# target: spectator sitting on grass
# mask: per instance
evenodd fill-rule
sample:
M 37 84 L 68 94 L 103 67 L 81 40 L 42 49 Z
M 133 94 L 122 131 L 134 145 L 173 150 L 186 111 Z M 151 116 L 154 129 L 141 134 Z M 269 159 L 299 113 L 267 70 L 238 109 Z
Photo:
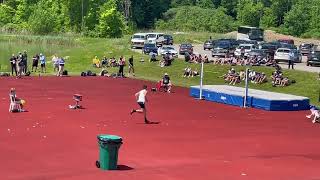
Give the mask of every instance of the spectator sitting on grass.
M 113 56 L 110 60 L 110 66 L 113 67 L 117 67 L 118 65 L 116 60 Z
M 100 61 L 98 57 L 96 56 L 95 56 L 92 61 L 93 66 L 97 68 L 100 68 Z
M 101 65 L 104 69 L 105 68 L 109 66 L 108 63 L 108 58 L 107 60 L 106 56 L 104 56 L 101 61 Z
M 183 77 L 188 77 L 188 78 L 192 76 L 192 71 L 190 67 L 188 67 L 184 69 L 184 72 Z
M 245 72 L 244 70 L 241 70 L 239 74 L 240 78 L 240 80 L 245 80 L 246 77 Z
M 149 62 L 156 62 L 157 61 L 156 54 L 152 52 L 148 55 L 150 55 L 150 59 Z
M 233 85 L 237 84 L 235 83 L 240 83 L 241 80 L 240 79 L 239 73 L 234 73 L 230 78 L 230 83 L 228 84 Z
M 204 63 L 209 63 L 209 59 L 206 53 L 203 59 Z
M 234 69 L 232 68 L 230 69 L 229 69 L 228 73 L 223 76 L 225 81 L 226 82 L 230 82 L 235 74 L 236 73 Z
M 195 70 L 190 72 L 192 72 L 192 77 L 198 76 L 199 74 L 198 70 L 196 68 Z
M 256 76 L 255 83 L 260 84 L 267 82 L 267 78 L 266 74 L 262 72 L 261 74 L 260 72 L 257 78 Z

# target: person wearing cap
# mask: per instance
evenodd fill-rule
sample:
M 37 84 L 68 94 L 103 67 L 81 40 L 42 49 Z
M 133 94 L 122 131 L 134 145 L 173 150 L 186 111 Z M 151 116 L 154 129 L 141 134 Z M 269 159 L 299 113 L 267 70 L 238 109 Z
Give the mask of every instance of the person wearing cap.
M 312 123 L 320 122 L 319 121 L 320 117 L 319 113 L 319 109 L 315 106 L 314 105 L 310 105 L 310 109 L 311 113 L 312 114 L 305 116 L 309 119 L 313 118 L 311 117 L 314 116 L 313 121 L 312 119 Z
M 170 93 L 171 92 L 172 84 L 169 76 L 168 73 L 165 73 L 161 81 L 160 82 L 161 87 L 163 87 L 166 91 L 166 92 Z
M 16 64 L 17 60 L 17 59 L 13 53 L 11 59 L 10 57 L 10 61 L 12 76 L 13 76 L 14 71 L 16 76 L 17 76 L 17 62 Z
M 40 54 L 40 59 L 41 73 L 46 73 L 46 58 L 41 52 Z

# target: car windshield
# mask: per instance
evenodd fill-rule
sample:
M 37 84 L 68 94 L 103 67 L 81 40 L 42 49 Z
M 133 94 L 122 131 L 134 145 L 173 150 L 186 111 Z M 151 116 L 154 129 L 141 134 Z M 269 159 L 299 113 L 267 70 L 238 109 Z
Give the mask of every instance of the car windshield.
M 231 45 L 230 44 L 229 42 L 218 42 L 216 45 L 215 43 L 215 47 L 218 48 L 227 48 Z
M 145 44 L 145 48 L 146 47 L 152 48 L 157 46 L 154 44 Z
M 181 44 L 181 48 L 191 48 L 193 46 L 190 44 Z
M 164 35 L 164 38 L 167 39 L 172 39 L 172 36 L 170 35 Z
M 163 50 L 174 50 L 174 48 L 172 47 L 163 47 Z
M 240 48 L 238 49 L 243 49 L 241 48 L 247 49 L 251 49 L 251 46 L 247 46 L 243 45 L 238 47 Z
M 311 54 L 313 55 L 311 56 L 320 57 L 320 51 L 313 51 Z
M 144 39 L 146 37 L 143 35 L 134 35 L 133 38 L 136 39 Z
M 288 49 L 278 49 L 277 52 L 280 53 L 290 53 L 290 50 Z
M 302 44 L 301 47 L 302 48 L 310 49 L 312 47 L 311 44 Z
M 156 38 L 156 34 L 148 34 L 148 38 Z

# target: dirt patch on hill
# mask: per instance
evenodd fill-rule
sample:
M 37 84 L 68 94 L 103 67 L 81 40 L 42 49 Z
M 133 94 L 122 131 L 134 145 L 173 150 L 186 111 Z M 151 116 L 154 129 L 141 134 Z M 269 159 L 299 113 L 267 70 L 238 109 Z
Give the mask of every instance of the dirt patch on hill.
M 303 43 L 311 43 L 319 45 L 320 43 L 320 41 L 315 39 L 305 39 L 292 36 L 280 34 L 275 32 L 276 31 L 266 30 L 265 33 L 265 40 L 268 41 L 274 41 L 280 39 L 292 39 L 294 40 L 296 45 L 299 45 Z

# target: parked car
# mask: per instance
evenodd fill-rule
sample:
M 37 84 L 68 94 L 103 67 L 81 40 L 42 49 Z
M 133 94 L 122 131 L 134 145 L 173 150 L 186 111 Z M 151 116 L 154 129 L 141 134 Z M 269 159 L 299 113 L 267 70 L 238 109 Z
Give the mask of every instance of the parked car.
M 131 48 L 143 48 L 146 40 L 147 40 L 146 33 L 137 33 L 133 35 L 131 39 Z
M 267 54 L 265 50 L 259 49 L 252 49 L 249 53 L 248 51 L 247 57 L 251 58 L 256 57 L 257 57 L 258 60 L 261 60 L 267 57 Z
M 259 43 L 257 41 L 253 40 L 247 41 L 249 40 L 237 40 L 237 44 L 240 44 L 238 45 L 243 44 L 252 44 L 256 45 Z
M 204 42 L 203 49 L 206 50 L 211 50 L 212 49 L 214 45 L 214 41 L 212 40 L 208 40 Z
M 280 39 L 277 41 L 281 43 L 294 44 L 294 40 L 292 39 Z
M 217 57 L 221 56 L 232 55 L 234 54 L 235 48 L 236 46 L 231 43 L 230 41 L 221 40 L 217 42 L 215 42 L 214 47 L 212 50 L 212 57 L 219 56 Z
M 308 56 L 307 61 L 307 66 L 309 66 L 320 65 L 320 50 L 318 49 L 313 50 Z
M 179 54 L 182 55 L 184 55 L 187 51 L 189 54 L 193 54 L 193 48 L 192 44 L 188 43 L 182 43 L 179 47 Z
M 162 33 L 147 33 L 146 38 L 147 36 L 147 43 L 153 43 L 157 45 L 157 47 L 161 47 L 163 45 L 164 39 L 164 34 Z
M 277 50 L 279 46 L 279 44 L 273 43 L 262 43 L 258 45 L 258 49 L 264 50 L 268 56 L 269 56 L 273 57 L 275 53 L 276 49 Z
M 164 38 L 163 45 L 173 45 L 173 37 L 170 35 L 164 35 Z
M 278 48 L 275 53 L 274 58 L 275 61 L 278 62 L 287 62 L 291 60 L 293 60 L 293 51 L 292 49 L 284 48 Z
M 244 49 L 244 56 L 248 56 L 248 53 L 254 49 L 255 49 L 255 46 L 252 44 L 241 44 L 235 49 L 234 54 L 236 56 L 241 56 L 241 50 Z
M 157 54 L 158 56 L 158 48 L 156 44 L 154 43 L 146 43 L 145 45 L 144 43 L 143 52 L 145 54 L 150 54 L 151 52 Z
M 300 51 L 296 49 L 294 49 L 292 50 L 293 56 L 293 61 L 297 63 L 301 63 L 302 61 L 302 55 Z
M 293 44 L 284 43 L 280 43 L 279 46 L 279 48 L 284 48 L 293 49 L 297 50 L 298 49 L 297 46 L 296 46 Z
M 173 48 L 175 47 L 167 46 L 163 46 L 160 50 L 160 54 L 162 55 L 169 54 L 173 56 L 174 57 L 178 57 L 178 52 Z
M 310 43 L 304 43 L 300 45 L 299 48 L 300 51 L 302 55 L 309 55 L 314 45 Z

